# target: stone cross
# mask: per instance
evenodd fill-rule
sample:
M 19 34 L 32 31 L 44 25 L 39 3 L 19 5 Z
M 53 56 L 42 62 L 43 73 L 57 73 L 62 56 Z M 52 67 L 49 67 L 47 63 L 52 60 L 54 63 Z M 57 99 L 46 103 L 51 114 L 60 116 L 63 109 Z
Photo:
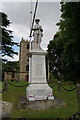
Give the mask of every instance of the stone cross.
M 33 34 L 34 39 L 33 44 L 33 49 L 40 49 L 41 48 L 40 46 L 41 40 L 42 42 L 43 32 L 42 34 L 43 30 L 41 25 L 39 25 L 39 21 L 41 20 L 37 19 L 35 21 L 36 24 L 34 25 L 32 30 L 34 31 Z

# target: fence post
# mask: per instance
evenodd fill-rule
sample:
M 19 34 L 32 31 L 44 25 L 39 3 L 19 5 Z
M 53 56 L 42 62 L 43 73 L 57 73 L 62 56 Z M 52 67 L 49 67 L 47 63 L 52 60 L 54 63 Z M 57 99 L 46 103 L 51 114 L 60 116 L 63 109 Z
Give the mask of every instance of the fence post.
M 78 111 L 80 114 L 80 84 L 77 84 L 77 88 L 76 91 L 77 89 L 77 94 L 78 106 Z
M 58 81 L 57 90 L 59 93 L 61 90 L 61 84 L 60 86 L 61 82 L 62 81 Z

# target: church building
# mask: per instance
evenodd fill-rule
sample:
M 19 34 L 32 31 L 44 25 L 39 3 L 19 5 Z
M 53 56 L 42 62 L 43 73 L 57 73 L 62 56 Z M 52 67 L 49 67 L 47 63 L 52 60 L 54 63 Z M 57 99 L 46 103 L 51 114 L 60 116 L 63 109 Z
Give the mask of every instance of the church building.
M 20 43 L 20 48 L 19 61 L 20 71 L 19 76 L 20 80 L 24 80 L 28 81 L 29 75 L 29 56 L 28 58 L 29 50 L 29 41 L 22 38 L 21 42 Z

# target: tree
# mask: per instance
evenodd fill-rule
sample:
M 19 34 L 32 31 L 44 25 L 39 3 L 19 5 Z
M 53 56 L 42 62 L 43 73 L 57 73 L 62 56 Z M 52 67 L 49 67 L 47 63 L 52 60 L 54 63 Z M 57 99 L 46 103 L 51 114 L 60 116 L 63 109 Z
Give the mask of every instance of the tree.
M 59 32 L 55 34 L 59 36 L 54 37 L 56 36 L 53 37 L 55 38 L 51 41 L 50 42 L 48 46 L 48 52 L 50 57 L 50 61 L 52 61 L 51 65 L 55 66 L 54 63 L 56 59 L 55 56 L 59 58 L 59 61 L 57 60 L 58 70 L 64 74 L 65 78 L 68 80 L 75 80 L 80 79 L 80 71 L 79 73 L 80 69 L 80 11 L 79 13 L 80 7 L 80 2 L 75 2 L 77 3 L 72 2 L 68 2 L 64 3 L 62 1 L 61 6 L 61 13 L 62 11 L 60 22 L 56 24 L 59 26 Z M 50 50 L 53 53 L 51 54 L 50 55 Z M 58 63 L 59 63 L 61 64 L 58 65 Z M 55 50 L 56 52 L 56 53 L 54 52 Z
M 62 13 L 61 18 L 62 16 L 62 22 L 61 20 L 59 27 L 60 25 L 60 29 L 64 39 L 65 36 L 65 38 L 64 51 L 63 51 L 61 59 L 62 63 L 62 67 L 64 72 L 65 77 L 68 79 L 75 80 L 80 78 L 80 72 L 79 74 L 80 68 L 80 45 L 79 47 L 80 43 L 80 11 L 79 13 L 80 6 L 80 2 L 75 2 L 77 3 L 68 2 L 70 3 L 62 3 L 62 7 L 61 8 Z
M 64 43 L 64 41 L 63 40 L 60 32 L 57 32 L 54 36 L 53 40 L 50 41 L 48 47 L 48 54 L 47 54 L 49 61 L 50 68 L 50 72 L 56 77 L 58 77 L 58 73 L 62 74 L 60 73 L 62 73 L 61 64 L 61 54 L 64 48 L 63 49 Z
M 2 57 L 3 57 L 6 55 L 13 58 L 13 55 L 16 54 L 17 56 L 18 53 L 14 51 L 13 46 L 15 45 L 19 46 L 17 45 L 19 44 L 13 41 L 12 31 L 7 29 L 9 28 L 8 27 L 10 24 L 11 23 L 9 19 L 8 21 L 8 18 L 6 14 L 2 12 L 0 12 L 0 17 L 2 14 L 2 23 L 0 19 L 0 33 L 2 30 L 2 35 L 1 33 L 0 38 L 2 38 Z M 5 61 L 4 57 L 3 59 L 1 60 Z
M 19 72 L 19 61 L 8 61 L 7 63 L 3 63 L 3 71 L 8 72 Z

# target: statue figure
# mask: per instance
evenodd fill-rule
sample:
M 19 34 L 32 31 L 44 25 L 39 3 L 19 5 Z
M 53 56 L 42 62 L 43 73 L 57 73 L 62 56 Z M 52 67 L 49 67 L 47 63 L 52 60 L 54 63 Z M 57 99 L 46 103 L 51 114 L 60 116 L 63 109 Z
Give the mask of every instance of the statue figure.
M 35 21 L 36 24 L 34 25 L 32 30 L 34 31 L 33 34 L 34 40 L 33 43 L 34 43 L 33 47 L 34 45 L 33 49 L 37 48 L 35 49 L 41 49 L 40 44 L 42 40 L 43 35 L 42 31 L 43 32 L 42 26 L 39 25 L 39 21 L 41 20 L 37 19 Z

